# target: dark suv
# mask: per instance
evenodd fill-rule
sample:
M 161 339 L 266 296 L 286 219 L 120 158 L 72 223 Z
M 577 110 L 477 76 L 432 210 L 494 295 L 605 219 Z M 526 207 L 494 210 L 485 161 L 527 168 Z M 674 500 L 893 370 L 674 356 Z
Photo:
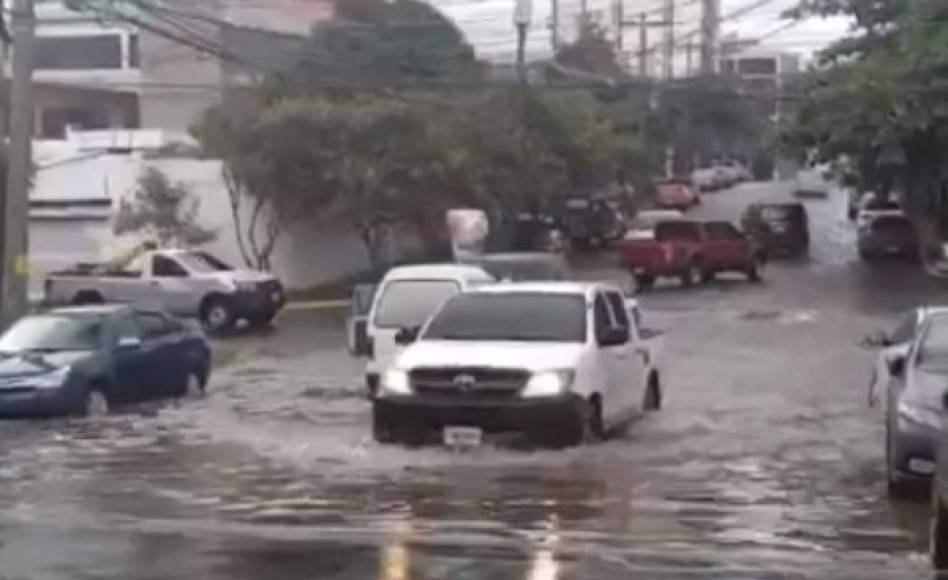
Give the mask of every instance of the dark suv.
M 802 257 L 808 254 L 810 240 L 809 236 L 808 217 L 805 207 L 800 203 L 776 203 L 772 204 L 753 204 L 747 207 L 742 217 L 742 229 L 757 242 L 768 256 Z

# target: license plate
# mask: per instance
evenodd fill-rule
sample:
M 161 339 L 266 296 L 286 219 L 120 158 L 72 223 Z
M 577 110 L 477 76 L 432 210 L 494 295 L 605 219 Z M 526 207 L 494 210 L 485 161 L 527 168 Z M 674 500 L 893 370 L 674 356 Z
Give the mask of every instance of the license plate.
M 919 474 L 930 475 L 935 472 L 935 464 L 930 461 L 919 459 L 911 459 L 909 462 L 909 470 Z
M 443 439 L 444 445 L 449 447 L 466 448 L 477 447 L 481 445 L 482 439 L 482 432 L 481 428 L 469 427 L 450 426 L 443 429 Z
M 277 303 L 280 301 L 281 297 L 281 293 L 279 292 L 272 292 L 271 295 L 271 300 L 273 303 Z

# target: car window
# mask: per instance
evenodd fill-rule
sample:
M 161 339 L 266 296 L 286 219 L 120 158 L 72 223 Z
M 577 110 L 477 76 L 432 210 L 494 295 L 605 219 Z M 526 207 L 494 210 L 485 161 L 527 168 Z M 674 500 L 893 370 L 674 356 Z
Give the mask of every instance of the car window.
M 177 332 L 181 330 L 181 325 L 162 314 L 150 312 L 136 312 L 135 318 L 143 339 L 150 339 L 159 338 Z
M 622 295 L 616 292 L 608 292 L 606 296 L 610 304 L 615 321 L 620 327 L 628 329 L 629 327 L 629 316 L 625 304 L 625 300 Z
M 209 253 L 203 252 L 188 252 L 176 254 L 176 257 L 192 271 L 202 273 L 210 273 L 228 271 L 232 271 L 233 267 L 218 259 Z
M 925 334 L 920 343 L 918 349 L 917 364 L 920 366 L 937 367 L 941 368 L 948 367 L 948 315 L 938 315 L 930 318 Z
M 582 295 L 542 293 L 474 293 L 458 295 L 449 301 L 433 319 L 424 333 L 423 340 L 535 341 L 552 342 L 586 342 L 586 303 Z
M 705 229 L 709 237 L 713 239 L 724 240 L 735 240 L 743 238 L 738 230 L 729 223 L 723 222 L 710 222 L 705 225 Z
M 0 352 L 7 353 L 30 351 L 54 352 L 59 351 L 93 351 L 101 348 L 103 327 L 101 316 L 95 315 L 63 315 L 51 314 L 24 317 L 17 322 L 0 338 Z
M 613 320 L 610 310 L 609 304 L 602 294 L 597 294 L 594 303 L 594 325 L 597 333 L 606 328 L 612 326 Z
M 127 339 L 131 338 L 140 339 L 141 335 L 140 330 L 136 321 L 131 315 L 124 315 L 116 318 L 115 325 L 116 339 L 120 341 L 123 339 Z
M 385 285 L 378 303 L 374 321 L 375 325 L 382 328 L 407 328 L 421 326 L 447 300 L 461 292 L 459 284 L 452 280 L 394 280 Z
M 655 229 L 655 236 L 657 241 L 662 242 L 680 240 L 696 241 L 700 240 L 700 231 L 698 225 L 692 222 L 660 222 Z
M 897 344 L 905 343 L 911 341 L 914 337 L 917 326 L 917 311 L 913 311 L 903 317 L 891 334 L 889 338 L 892 343 Z
M 153 257 L 152 270 L 153 276 L 160 277 L 187 277 L 188 273 L 179 263 L 165 256 L 156 255 Z

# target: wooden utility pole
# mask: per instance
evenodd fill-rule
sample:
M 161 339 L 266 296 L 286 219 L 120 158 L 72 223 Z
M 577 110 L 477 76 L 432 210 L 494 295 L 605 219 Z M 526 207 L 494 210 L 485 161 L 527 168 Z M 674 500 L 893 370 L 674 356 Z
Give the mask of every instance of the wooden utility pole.
M 615 46 L 617 51 L 620 52 L 623 50 L 623 26 L 622 24 L 624 19 L 623 10 L 623 0 L 614 0 L 613 6 L 614 14 L 614 20 L 616 28 L 615 37 Z
M 701 73 L 704 75 L 712 75 L 716 73 L 718 66 L 716 61 L 718 57 L 718 47 L 720 23 L 720 7 L 719 0 L 702 0 L 703 10 L 701 32 Z
M 674 74 L 675 41 L 674 30 L 675 6 L 674 0 L 664 0 L 663 13 L 664 24 L 663 53 L 663 78 L 667 80 L 673 78 Z
M 559 49 L 559 0 L 551 0 L 551 44 L 554 55 Z
M 28 307 L 28 222 L 30 169 L 32 165 L 33 111 L 33 97 L 32 84 L 35 19 L 33 0 L 15 0 L 12 13 L 13 43 L 12 75 L 10 89 L 10 134 L 7 163 L 7 180 L 3 203 L 3 267 L 2 294 L 0 298 L 3 321 L 8 324 L 24 313 Z
M 617 0 L 616 8 L 617 22 L 617 46 L 621 49 L 624 44 L 622 37 L 625 28 L 637 28 L 639 32 L 639 38 L 637 55 L 638 67 L 638 72 L 640 76 L 645 77 L 649 75 L 650 56 L 654 49 L 648 45 L 649 39 L 649 28 L 654 27 L 667 27 L 668 23 L 665 19 L 657 20 L 648 20 L 648 12 L 641 12 L 637 18 L 633 20 L 625 20 L 621 4 L 621 0 Z
M 649 53 L 648 40 L 648 25 L 647 15 L 644 11 L 640 16 L 640 37 L 638 59 L 638 63 L 639 75 L 644 78 L 648 76 Z

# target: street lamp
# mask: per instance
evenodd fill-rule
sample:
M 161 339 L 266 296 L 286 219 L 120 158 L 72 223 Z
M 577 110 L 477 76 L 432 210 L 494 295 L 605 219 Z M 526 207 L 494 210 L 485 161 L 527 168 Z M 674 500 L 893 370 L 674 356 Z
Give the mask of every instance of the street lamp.
M 518 39 L 517 50 L 517 70 L 521 82 L 526 83 L 525 54 L 527 31 L 532 19 L 532 14 L 533 4 L 532 0 L 515 0 L 515 4 L 513 18 L 513 22 L 517 30 Z

